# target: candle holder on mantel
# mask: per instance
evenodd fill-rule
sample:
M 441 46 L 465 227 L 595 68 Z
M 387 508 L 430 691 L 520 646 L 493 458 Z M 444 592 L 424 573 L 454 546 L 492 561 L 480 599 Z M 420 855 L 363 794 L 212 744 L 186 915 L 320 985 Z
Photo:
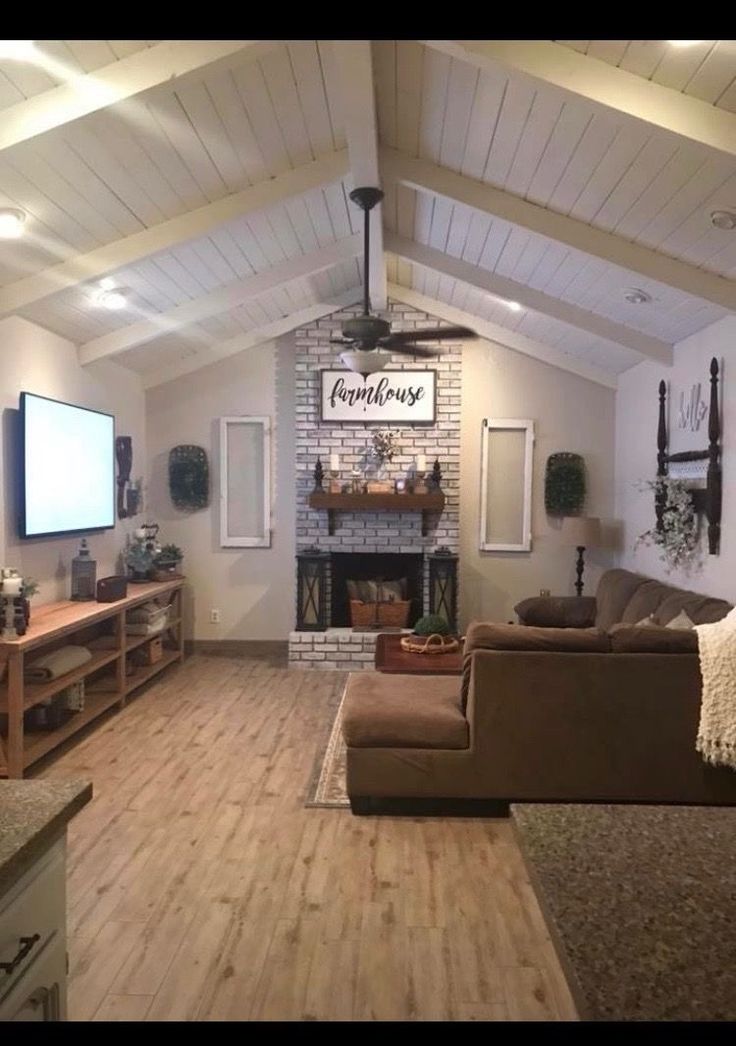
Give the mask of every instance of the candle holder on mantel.
M 440 491 L 441 489 L 442 475 L 441 467 L 438 459 L 435 459 L 429 479 L 428 485 L 431 490 Z
M 323 493 L 324 491 L 323 483 L 324 477 L 324 469 L 320 458 L 318 456 L 313 473 L 314 485 L 314 492 Z

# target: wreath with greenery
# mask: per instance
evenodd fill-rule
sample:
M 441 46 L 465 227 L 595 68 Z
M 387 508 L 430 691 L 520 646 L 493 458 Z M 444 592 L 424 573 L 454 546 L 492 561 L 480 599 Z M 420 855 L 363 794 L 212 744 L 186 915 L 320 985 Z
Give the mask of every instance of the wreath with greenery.
M 583 457 L 577 453 L 567 452 L 557 452 L 550 455 L 547 460 L 545 479 L 545 507 L 548 514 L 554 516 L 568 516 L 579 515 L 583 509 L 586 491 L 585 468 Z
M 690 489 L 684 481 L 664 476 L 643 483 L 643 489 L 653 491 L 656 505 L 661 506 L 661 521 L 638 537 L 634 547 L 644 544 L 656 547 L 668 570 L 685 569 L 696 559 L 699 549 L 697 518 Z

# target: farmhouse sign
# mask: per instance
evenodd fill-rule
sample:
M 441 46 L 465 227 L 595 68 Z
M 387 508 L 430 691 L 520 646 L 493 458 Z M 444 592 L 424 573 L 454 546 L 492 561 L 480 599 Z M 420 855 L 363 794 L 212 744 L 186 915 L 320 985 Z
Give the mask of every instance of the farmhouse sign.
M 349 422 L 419 423 L 431 423 L 435 421 L 436 372 L 432 370 L 402 371 L 384 371 L 368 375 L 365 379 L 356 372 L 339 370 L 322 370 L 321 375 L 321 421 Z

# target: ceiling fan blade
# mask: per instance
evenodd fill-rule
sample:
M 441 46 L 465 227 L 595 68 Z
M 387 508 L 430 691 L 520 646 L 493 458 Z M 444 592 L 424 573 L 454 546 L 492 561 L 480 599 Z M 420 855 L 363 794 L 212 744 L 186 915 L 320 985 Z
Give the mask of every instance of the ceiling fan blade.
M 429 358 L 433 358 L 437 355 L 436 351 L 411 342 L 400 341 L 397 345 L 392 336 L 380 342 L 380 348 L 398 354 L 415 356 Z
M 391 337 L 395 344 L 402 342 L 419 341 L 424 342 L 448 339 L 470 339 L 478 336 L 472 329 L 460 326 L 449 326 L 440 328 L 430 328 L 423 330 L 399 331 L 392 333 Z

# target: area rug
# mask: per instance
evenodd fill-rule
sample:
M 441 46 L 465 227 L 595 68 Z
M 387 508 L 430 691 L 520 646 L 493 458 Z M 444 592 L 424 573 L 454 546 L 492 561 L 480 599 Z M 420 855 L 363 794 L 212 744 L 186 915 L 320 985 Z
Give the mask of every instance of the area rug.
M 317 759 L 307 795 L 306 807 L 335 808 L 349 808 L 350 805 L 346 789 L 346 748 L 341 729 L 345 692 L 343 692 L 324 749 Z

